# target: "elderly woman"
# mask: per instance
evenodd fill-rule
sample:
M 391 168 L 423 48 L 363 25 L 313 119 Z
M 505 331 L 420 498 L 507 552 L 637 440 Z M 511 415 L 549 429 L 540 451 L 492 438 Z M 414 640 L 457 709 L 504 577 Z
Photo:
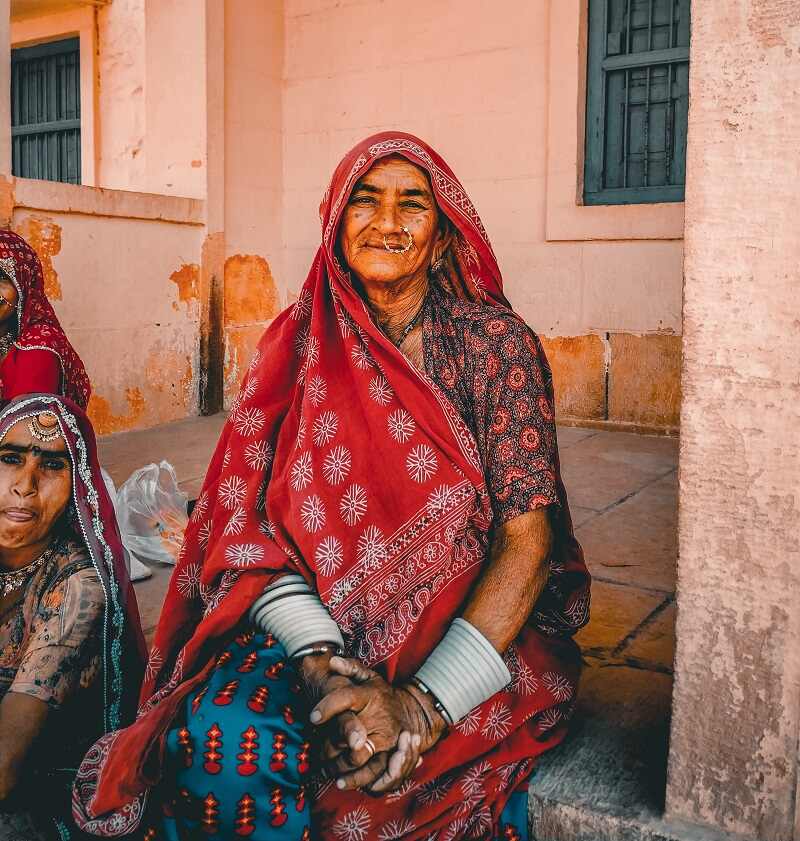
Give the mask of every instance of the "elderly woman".
M 480 219 L 459 182 L 435 152 L 413 136 L 391 133 L 368 138 L 339 164 L 321 208 L 323 239 L 297 303 L 273 323 L 263 338 L 208 471 L 160 621 L 137 724 L 101 742 L 78 778 L 78 814 L 99 835 L 137 826 L 147 790 L 156 809 L 142 823 L 147 839 L 200 837 L 379 839 L 526 837 L 525 788 L 536 757 L 563 739 L 581 662 L 571 634 L 588 620 L 588 576 L 572 528 L 558 461 L 550 374 L 540 342 L 506 302 L 497 265 Z M 314 780 L 310 757 L 320 750 L 329 778 Z
M 0 403 L 26 393 L 38 392 L 64 395 L 82 408 L 86 409 L 91 389 L 83 363 L 69 342 L 45 293 L 42 268 L 38 256 L 23 238 L 8 230 L 1 230 L 0 235 Z
M 145 652 L 134 598 L 126 575 L 115 518 L 96 461 L 94 435 L 85 414 L 67 399 L 31 394 L 13 401 L 0 415 L 0 840 L 77 837 L 71 820 L 70 789 L 77 764 L 97 736 L 123 723 L 131 717 Z

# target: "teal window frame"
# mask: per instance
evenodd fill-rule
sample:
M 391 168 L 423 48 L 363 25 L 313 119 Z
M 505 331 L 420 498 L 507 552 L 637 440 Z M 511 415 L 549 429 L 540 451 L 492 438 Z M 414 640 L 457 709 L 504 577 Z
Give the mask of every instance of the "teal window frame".
M 12 172 L 15 176 L 77 184 L 81 183 L 80 37 L 72 37 L 33 46 L 11 49 L 11 108 Z
M 653 49 L 653 11 L 656 0 L 625 0 L 620 22 L 621 0 L 589 0 L 585 153 L 583 201 L 587 205 L 612 205 L 684 201 L 688 97 L 690 0 L 670 0 L 669 47 Z M 632 13 L 649 7 L 648 48 L 633 50 L 633 38 L 645 38 L 644 28 L 632 28 Z M 663 123 L 663 149 L 650 148 L 650 124 L 656 122 L 656 115 Z M 657 87 L 650 79 L 666 74 L 666 97 L 651 99 L 651 91 Z M 644 103 L 632 101 L 630 96 L 637 79 L 646 78 Z M 610 107 L 611 83 L 615 83 L 618 94 L 620 80 L 625 93 L 619 109 Z M 662 182 L 651 184 L 649 171 L 652 161 L 659 163 L 664 177 L 651 179 Z M 640 134 L 634 137 L 634 111 L 637 107 L 636 126 L 641 128 Z M 617 15 L 616 22 L 609 21 L 612 2 Z M 635 140 L 643 152 L 633 151 Z

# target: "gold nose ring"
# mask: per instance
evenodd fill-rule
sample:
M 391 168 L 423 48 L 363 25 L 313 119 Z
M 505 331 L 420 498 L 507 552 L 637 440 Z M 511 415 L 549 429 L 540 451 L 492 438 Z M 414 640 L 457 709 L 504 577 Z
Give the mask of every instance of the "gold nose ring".
M 408 241 L 406 245 L 399 248 L 394 248 L 390 246 L 387 240 L 387 237 L 384 233 L 383 238 L 384 247 L 388 252 L 398 254 L 406 253 L 412 246 L 414 242 L 412 234 L 407 227 L 401 226 L 400 231 L 408 237 Z

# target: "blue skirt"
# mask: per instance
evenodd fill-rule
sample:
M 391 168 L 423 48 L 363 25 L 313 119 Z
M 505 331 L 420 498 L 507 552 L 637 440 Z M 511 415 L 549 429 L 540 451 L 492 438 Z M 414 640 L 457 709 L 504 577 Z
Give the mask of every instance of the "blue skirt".
M 236 639 L 220 657 L 208 683 L 187 699 L 182 714 L 168 735 L 164 780 L 161 790 L 161 813 L 157 821 L 148 821 L 144 841 L 193 841 L 204 837 L 226 841 L 310 841 L 314 836 L 310 805 L 313 796 L 311 731 L 308 722 L 309 707 L 293 664 L 287 660 L 284 649 L 269 636 L 246 631 Z M 502 813 L 498 841 L 528 841 L 527 791 L 513 794 Z

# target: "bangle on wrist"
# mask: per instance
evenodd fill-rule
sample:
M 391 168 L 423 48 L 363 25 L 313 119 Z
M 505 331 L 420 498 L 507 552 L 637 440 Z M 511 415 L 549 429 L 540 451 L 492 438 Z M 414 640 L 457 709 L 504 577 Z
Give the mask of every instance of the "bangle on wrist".
M 452 722 L 449 717 L 446 710 L 429 688 L 413 675 L 410 679 L 410 684 L 421 693 L 429 698 L 432 704 L 444 723 L 445 732 L 452 726 Z M 425 716 L 432 731 L 436 729 L 427 709 L 414 692 L 411 693 L 421 708 Z
M 486 638 L 477 629 L 464 619 L 456 618 L 445 635 L 414 676 L 417 683 L 436 699 L 446 713 L 446 719 L 451 724 L 457 723 L 472 710 L 501 690 L 511 681 L 511 675 L 503 659 Z
M 312 587 L 298 574 L 292 573 L 283 576 L 266 587 L 250 609 L 249 618 L 254 626 L 265 633 L 270 633 L 285 649 L 288 657 L 294 659 L 305 649 L 327 643 L 339 650 L 344 650 L 344 641 L 341 631 Z
M 295 652 L 292 656 L 292 660 L 299 660 L 309 656 L 315 656 L 327 654 L 331 656 L 341 656 L 344 650 L 339 646 L 335 644 L 326 642 L 320 644 L 307 646 Z

